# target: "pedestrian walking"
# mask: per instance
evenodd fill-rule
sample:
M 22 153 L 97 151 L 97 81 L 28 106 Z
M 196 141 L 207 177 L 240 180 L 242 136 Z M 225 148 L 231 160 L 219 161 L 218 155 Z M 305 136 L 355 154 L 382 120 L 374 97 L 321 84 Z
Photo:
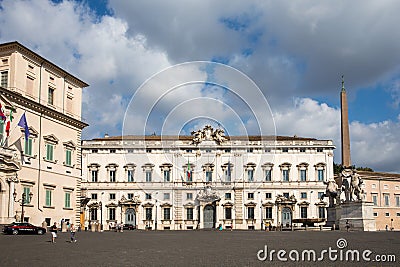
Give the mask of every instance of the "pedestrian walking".
M 350 225 L 349 220 L 346 220 L 346 229 L 348 233 L 350 229 Z
M 71 243 L 73 242 L 77 242 L 75 235 L 76 235 L 76 226 L 72 223 L 70 226 L 70 235 Z
M 55 240 L 57 237 L 57 233 L 58 227 L 57 229 L 57 224 L 55 221 L 54 224 L 51 226 L 50 231 L 52 235 L 52 241 L 50 242 L 55 243 L 56 243 Z

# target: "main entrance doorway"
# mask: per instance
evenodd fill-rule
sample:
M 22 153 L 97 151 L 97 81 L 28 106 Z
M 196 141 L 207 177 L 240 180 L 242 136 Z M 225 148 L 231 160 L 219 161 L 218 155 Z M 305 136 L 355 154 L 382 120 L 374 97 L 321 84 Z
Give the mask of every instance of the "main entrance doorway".
M 282 209 L 282 225 L 285 227 L 290 227 L 292 222 L 292 212 L 290 208 L 286 207 Z
M 136 226 L 136 213 L 134 209 L 132 208 L 128 208 L 125 213 L 125 223 L 127 224 L 131 224 L 135 226 Z
M 215 207 L 212 205 L 206 205 L 204 209 L 204 228 L 207 229 L 214 228 L 215 226 Z

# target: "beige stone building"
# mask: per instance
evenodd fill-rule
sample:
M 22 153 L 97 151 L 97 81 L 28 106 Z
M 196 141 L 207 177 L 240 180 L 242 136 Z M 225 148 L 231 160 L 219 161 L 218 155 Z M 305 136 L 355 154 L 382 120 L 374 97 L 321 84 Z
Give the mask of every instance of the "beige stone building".
M 106 231 L 112 225 L 123 223 L 135 225 L 138 229 L 177 230 L 215 228 L 220 225 L 225 229 L 264 229 L 270 225 L 274 227 L 282 225 L 287 228 L 302 225 L 294 221 L 309 220 L 325 224 L 327 199 L 321 202 L 320 197 L 325 193 L 326 185 L 323 183 L 333 178 L 333 154 L 334 146 L 331 140 L 319 140 L 311 138 L 290 137 L 232 136 L 222 142 L 223 138 L 218 135 L 218 131 L 206 126 L 204 130 L 198 131 L 195 136 L 126 136 L 98 138 L 82 142 L 82 193 L 88 202 L 85 208 L 85 216 L 82 223 L 88 226 L 92 224 L 101 224 Z
M 81 165 L 81 130 L 88 125 L 81 120 L 82 89 L 89 85 L 16 41 L 0 45 L 0 73 L 1 77 L 0 100 L 5 120 L 0 119 L 0 139 L 1 143 L 0 158 L 0 224 L 23 219 L 37 225 L 45 221 L 49 224 L 62 219 L 79 222 L 80 193 Z M 19 122 L 24 114 L 27 127 Z M 21 205 L 23 194 L 25 198 L 24 205 Z M 24 216 L 21 215 L 24 207 Z
M 374 209 L 373 209 L 377 230 L 386 230 L 386 225 L 389 231 L 392 227 L 395 230 L 400 230 L 400 174 L 373 172 L 359 171 L 357 172 L 362 178 L 365 185 L 364 189 L 367 193 L 366 198 L 367 201 L 374 203 Z

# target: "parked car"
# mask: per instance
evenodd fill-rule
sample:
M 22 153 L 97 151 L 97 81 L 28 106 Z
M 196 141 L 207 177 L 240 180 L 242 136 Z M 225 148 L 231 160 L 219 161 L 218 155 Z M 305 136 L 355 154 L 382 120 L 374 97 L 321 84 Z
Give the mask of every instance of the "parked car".
M 45 232 L 46 234 L 46 229 L 41 227 L 35 226 L 29 223 L 16 222 L 12 223 L 12 224 L 4 226 L 3 231 L 6 234 L 11 234 L 15 235 L 20 234 L 34 234 L 43 235 Z
M 136 227 L 132 224 L 124 224 L 123 226 L 123 230 L 134 230 Z

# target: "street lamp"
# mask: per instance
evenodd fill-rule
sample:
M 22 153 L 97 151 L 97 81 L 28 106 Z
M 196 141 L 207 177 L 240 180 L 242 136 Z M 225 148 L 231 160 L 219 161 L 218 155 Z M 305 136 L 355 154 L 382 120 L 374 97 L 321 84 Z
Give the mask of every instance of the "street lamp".
M 24 222 L 24 208 L 25 204 L 28 204 L 31 200 L 33 196 L 33 194 L 31 191 L 28 196 L 27 196 L 25 192 L 23 193 L 22 194 L 22 198 L 18 200 L 17 199 L 17 194 L 15 190 L 13 194 L 14 200 L 15 202 L 20 203 L 22 208 L 21 217 L 21 222 Z M 29 201 L 27 201 L 28 199 L 26 198 L 29 197 Z
M 258 192 L 259 197 L 260 201 L 260 229 L 263 230 L 263 214 L 262 205 L 262 201 L 261 192 Z
M 158 220 L 157 215 L 157 206 L 158 198 L 157 200 L 158 194 L 160 192 L 156 192 L 155 207 L 155 230 L 157 230 L 157 218 Z
M 99 204 L 100 208 L 100 231 L 103 231 L 103 226 L 102 221 L 103 223 L 102 216 L 102 203 L 100 200 Z

